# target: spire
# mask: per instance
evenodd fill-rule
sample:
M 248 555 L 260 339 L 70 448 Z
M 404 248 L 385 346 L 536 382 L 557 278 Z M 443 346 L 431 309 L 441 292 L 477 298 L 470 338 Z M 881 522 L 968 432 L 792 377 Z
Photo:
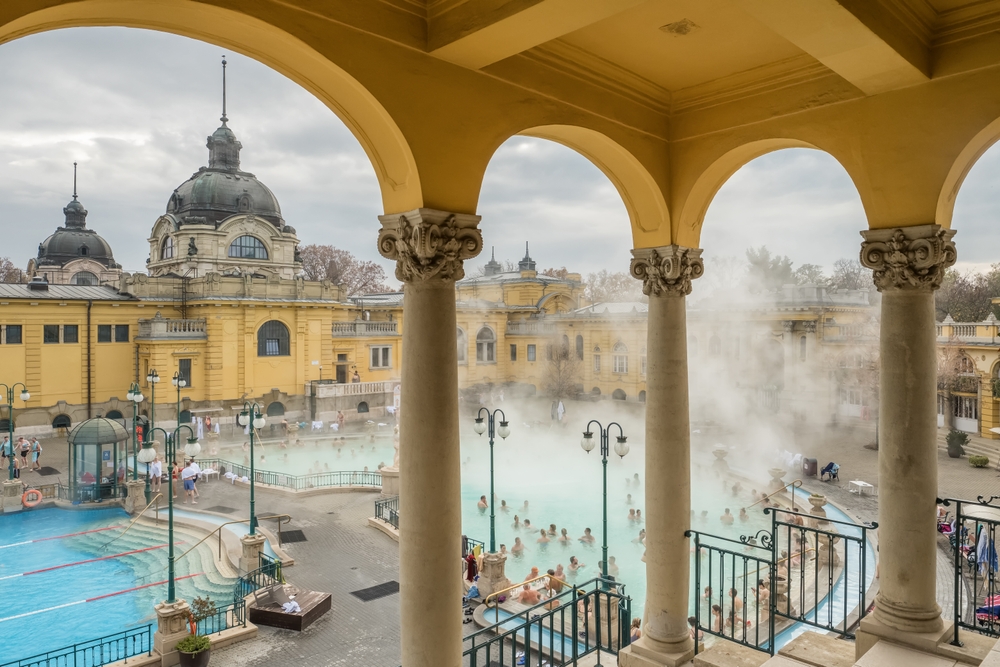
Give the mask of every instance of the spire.
M 484 267 L 484 276 L 492 276 L 502 272 L 502 267 L 495 259 L 495 247 L 491 247 L 491 259 Z
M 528 246 L 528 242 L 524 245 L 526 246 L 524 258 L 520 261 L 518 266 L 520 271 L 536 271 L 536 264 L 530 256 Z
M 72 199 L 63 210 L 65 217 L 65 226 L 69 228 L 85 228 L 87 212 L 82 203 L 78 201 L 77 186 L 77 163 L 74 161 L 73 191 L 73 195 Z
M 226 110 L 226 69 L 227 63 L 225 54 L 222 57 L 222 115 L 220 119 L 224 126 L 228 120 Z
M 73 184 L 73 200 L 76 201 L 77 199 L 77 162 L 72 163 L 74 167 Z

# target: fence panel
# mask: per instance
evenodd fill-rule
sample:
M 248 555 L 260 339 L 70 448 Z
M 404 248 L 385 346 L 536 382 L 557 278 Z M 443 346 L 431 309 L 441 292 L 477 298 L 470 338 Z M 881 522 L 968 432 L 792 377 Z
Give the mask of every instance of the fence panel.
M 993 637 L 1000 637 L 1000 581 L 997 576 L 998 562 L 996 545 L 1000 524 L 1000 506 L 992 504 L 1000 498 L 993 495 L 987 499 L 980 495 L 976 501 L 953 499 L 938 499 L 938 504 L 954 508 L 954 517 L 949 516 L 943 521 L 939 521 L 939 530 L 948 534 L 953 549 L 954 567 L 954 632 L 952 644 L 962 646 L 959 635 L 960 628 Z
M 0 664 L 1 667 L 98 667 L 142 655 L 152 655 L 153 624 L 148 624 L 104 637 L 78 643 L 34 656 Z

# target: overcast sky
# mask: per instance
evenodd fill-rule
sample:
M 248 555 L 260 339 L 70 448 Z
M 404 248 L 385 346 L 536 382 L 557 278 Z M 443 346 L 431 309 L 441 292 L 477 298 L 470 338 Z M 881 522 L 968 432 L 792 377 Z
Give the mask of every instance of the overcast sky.
M 176 36 L 114 27 L 55 31 L 0 45 L 0 198 L 4 233 L 0 253 L 24 267 L 40 242 L 63 222 L 62 208 L 72 195 L 72 161 L 80 162 L 79 197 L 89 211 L 88 224 L 111 242 L 117 259 L 128 271 L 144 271 L 148 232 L 175 188 L 207 161 L 206 137 L 220 124 L 220 47 Z M 277 195 L 286 221 L 296 228 L 302 244 L 332 244 L 383 264 L 391 276 L 391 264 L 378 256 L 375 244 L 380 197 L 374 172 L 358 142 L 327 108 L 295 84 L 253 60 L 229 52 L 228 123 L 242 143 L 242 168 L 256 174 Z M 584 274 L 601 269 L 627 270 L 631 242 L 626 211 L 611 182 L 583 157 L 560 145 L 530 138 L 513 138 L 500 148 L 487 170 L 480 204 L 487 255 L 495 245 L 498 259 L 520 259 L 527 239 L 539 268 L 564 266 Z M 725 184 L 708 211 L 702 242 L 706 257 L 741 256 L 748 246 L 763 244 L 795 261 L 829 267 L 839 257 L 856 257 L 865 223 L 860 200 L 846 173 L 828 154 L 797 149 L 770 154 L 747 165 Z M 1000 213 L 997 185 L 1000 149 L 993 148 L 973 170 L 960 193 L 955 216 L 960 260 L 968 266 L 1000 261 L 996 226 Z

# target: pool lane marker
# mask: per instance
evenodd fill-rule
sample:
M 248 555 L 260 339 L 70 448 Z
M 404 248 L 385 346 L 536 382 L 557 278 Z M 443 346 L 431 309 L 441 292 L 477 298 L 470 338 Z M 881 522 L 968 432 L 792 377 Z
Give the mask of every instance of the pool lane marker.
M 153 586 L 167 584 L 169 580 L 164 580 L 157 582 L 143 585 L 123 590 L 90 598 L 67 603 L 3 618 L 0 618 L 0 623 L 61 609 L 81 604 L 100 600 L 132 592 Z M 196 577 L 206 574 L 204 572 L 175 577 L 175 581 Z
M 121 528 L 121 525 L 116 525 L 73 533 L 41 538 L 3 545 L 0 545 L 0 549 L 4 549 L 19 546 L 40 542 L 58 539 L 63 539 L 71 537 L 110 530 Z
M 0 581 L 25 576 L 43 573 L 74 566 L 92 563 L 150 551 L 160 549 L 169 545 L 165 543 L 162 544 L 101 557 L 67 563 L 12 575 L 0 576 Z M 182 541 L 174 544 L 184 544 Z

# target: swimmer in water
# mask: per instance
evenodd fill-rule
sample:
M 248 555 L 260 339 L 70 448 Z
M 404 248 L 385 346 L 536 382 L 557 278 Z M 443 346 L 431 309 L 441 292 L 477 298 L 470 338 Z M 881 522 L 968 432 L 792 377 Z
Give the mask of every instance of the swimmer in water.
M 519 530 L 523 527 L 519 519 L 518 515 L 514 515 L 514 521 L 511 527 L 515 530 Z
M 509 512 L 509 506 L 507 505 L 505 500 L 501 500 L 500 510 L 503 512 Z
M 578 540 L 582 543 L 587 544 L 593 544 L 595 541 L 595 537 L 593 536 L 590 528 L 585 528 L 584 535 Z
M 545 544 L 551 541 L 550 540 L 546 533 L 545 529 L 540 529 L 540 537 L 535 541 L 540 544 Z
M 554 572 L 554 576 L 560 579 L 565 579 L 565 575 L 564 570 L 562 564 L 558 564 Z
M 525 529 L 528 530 L 533 530 L 533 527 L 528 519 L 525 519 L 523 523 Z
M 566 528 L 561 529 L 561 534 L 558 541 L 567 545 L 572 539 L 568 536 L 568 532 Z
M 521 555 L 525 549 L 525 548 L 519 537 L 515 537 L 514 545 L 511 550 L 511 553 L 516 556 Z
M 741 522 L 746 522 L 749 518 L 748 514 L 745 508 L 740 508 L 739 518 Z
M 557 528 L 555 523 L 551 524 L 548 530 L 548 534 L 551 536 L 555 536 L 557 533 Z
M 578 571 L 587 565 L 579 562 L 575 556 L 571 556 L 569 562 L 568 569 L 569 573 L 575 575 Z
M 508 554 L 508 552 L 505 544 L 501 544 L 500 547 L 499 554 L 504 556 Z
M 633 509 L 629 509 L 628 520 L 631 521 L 635 521 L 636 517 L 635 510 Z
M 706 523 L 708 520 L 708 511 L 706 510 L 702 510 L 700 514 L 700 519 L 702 523 Z
M 725 525 L 732 525 L 734 522 L 734 518 L 731 513 L 729 508 L 725 508 L 724 513 L 720 518 L 720 521 Z
M 534 566 L 533 566 L 530 571 L 528 575 L 525 577 L 524 581 L 529 581 L 538 577 L 539 575 L 539 568 Z
M 636 514 L 635 521 L 641 523 L 643 520 L 641 512 L 641 509 L 636 509 Z
M 637 538 L 632 541 L 633 543 L 638 544 L 645 544 L 645 539 L 646 533 L 645 529 L 640 529 L 640 531 Z
M 265 463 L 266 461 L 265 455 L 262 453 L 260 457 L 260 461 L 261 463 Z
M 527 512 L 529 507 L 529 504 L 527 500 L 525 500 L 522 509 L 522 511 Z
M 482 495 L 480 499 L 477 504 L 477 507 L 482 510 L 484 510 L 489 507 L 485 495 Z
M 626 503 L 627 505 L 631 506 L 633 503 L 632 495 L 631 494 L 627 494 Z
M 610 576 L 618 577 L 619 573 L 619 568 L 616 563 L 616 560 L 614 556 L 610 556 L 608 560 L 608 572 Z

